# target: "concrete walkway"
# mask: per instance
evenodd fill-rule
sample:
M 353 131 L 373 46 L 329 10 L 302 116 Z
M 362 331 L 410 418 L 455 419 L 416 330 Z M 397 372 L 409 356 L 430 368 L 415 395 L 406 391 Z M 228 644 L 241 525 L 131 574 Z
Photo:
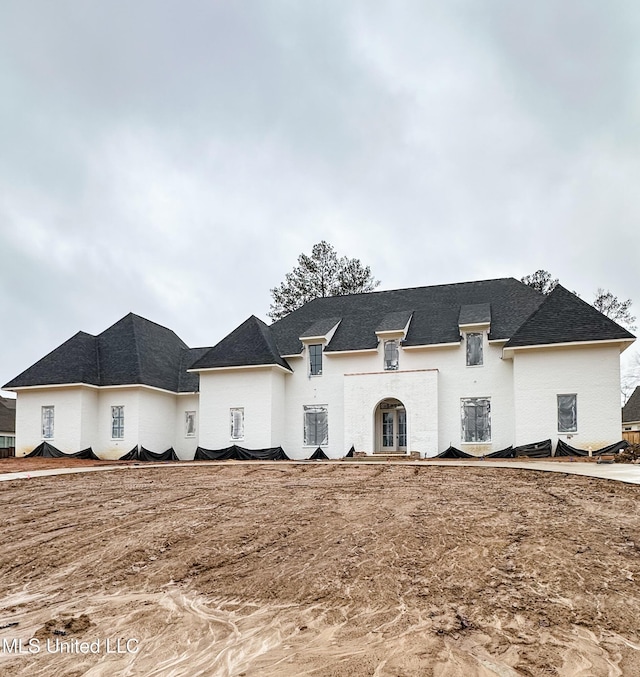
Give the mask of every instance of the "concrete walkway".
M 422 460 L 420 461 L 361 461 L 350 461 L 348 465 L 373 465 L 386 464 L 394 466 L 399 465 L 408 465 L 426 467 L 435 466 L 489 468 L 521 469 L 546 472 L 557 472 L 618 481 L 634 484 L 640 484 L 640 465 L 624 464 L 598 464 L 594 462 L 556 462 L 534 461 L 508 461 Z M 313 463 L 323 465 L 331 462 L 325 461 L 187 461 L 155 463 L 147 462 L 136 465 L 121 465 L 33 470 L 0 474 L 0 482 L 49 476 L 114 470 L 127 471 L 155 468 L 178 468 L 241 464 L 249 464 L 253 466 L 257 464 L 282 466 L 302 463 L 306 465 Z

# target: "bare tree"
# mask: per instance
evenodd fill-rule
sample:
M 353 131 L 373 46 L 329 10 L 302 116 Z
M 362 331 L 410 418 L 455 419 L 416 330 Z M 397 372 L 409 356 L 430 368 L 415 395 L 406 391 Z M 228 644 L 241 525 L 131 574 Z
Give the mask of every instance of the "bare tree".
M 636 317 L 631 314 L 630 309 L 632 302 L 630 298 L 622 302 L 608 290 L 598 288 L 593 305 L 595 308 L 608 317 L 631 330 L 637 329 L 634 324 Z
M 335 296 L 372 291 L 381 283 L 373 277 L 369 266 L 364 266 L 359 259 L 343 257 L 339 258 L 334 248 L 324 240 L 313 246 L 311 256 L 302 253 L 298 258 L 298 264 L 291 272 L 286 274 L 285 279 L 280 285 L 270 290 L 273 298 L 268 315 L 274 321 L 280 319 L 315 298 L 322 297 Z
M 554 279 L 548 271 L 541 269 L 530 275 L 525 276 L 521 278 L 521 282 L 529 286 L 546 295 L 550 293 L 556 287 L 559 282 L 557 278 Z

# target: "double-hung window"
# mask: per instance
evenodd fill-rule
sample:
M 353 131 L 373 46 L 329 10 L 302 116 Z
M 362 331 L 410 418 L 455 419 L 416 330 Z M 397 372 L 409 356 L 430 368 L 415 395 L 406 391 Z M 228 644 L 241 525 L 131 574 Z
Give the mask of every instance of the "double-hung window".
M 111 406 L 111 417 L 112 439 L 124 439 L 124 405 Z
M 239 440 L 244 439 L 244 408 L 230 408 L 230 436 L 232 440 Z
M 47 406 L 42 406 L 41 411 L 42 435 L 42 439 L 53 439 L 54 435 L 54 405 L 49 405 Z
M 399 366 L 399 343 L 397 339 L 387 340 L 384 343 L 384 370 L 398 370 Z
M 310 344 L 309 347 L 310 373 L 312 375 L 322 375 L 322 344 Z
M 326 405 L 310 405 L 304 407 L 304 445 L 309 446 L 320 446 L 328 444 L 328 409 Z
M 573 433 L 577 432 L 577 394 L 559 394 L 557 397 L 557 407 L 558 429 L 558 433 Z
M 462 441 L 465 443 L 489 443 L 491 440 L 491 417 L 490 398 L 461 398 L 461 405 L 462 433 Z
M 466 362 L 467 366 L 479 366 L 483 365 L 483 333 L 466 333 Z
M 195 437 L 196 427 L 196 411 L 185 411 L 185 437 Z

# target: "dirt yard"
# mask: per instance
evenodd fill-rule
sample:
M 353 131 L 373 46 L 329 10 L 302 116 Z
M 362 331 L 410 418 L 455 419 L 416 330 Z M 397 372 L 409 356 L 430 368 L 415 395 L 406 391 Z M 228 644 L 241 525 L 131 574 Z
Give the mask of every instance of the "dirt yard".
M 0 673 L 5 676 L 155 675 L 338 676 L 476 676 L 553 675 L 591 677 L 640 674 L 640 487 L 610 481 L 512 469 L 312 463 L 268 465 L 230 462 L 218 465 L 132 469 L 0 482 L 3 521 L 0 551 Z

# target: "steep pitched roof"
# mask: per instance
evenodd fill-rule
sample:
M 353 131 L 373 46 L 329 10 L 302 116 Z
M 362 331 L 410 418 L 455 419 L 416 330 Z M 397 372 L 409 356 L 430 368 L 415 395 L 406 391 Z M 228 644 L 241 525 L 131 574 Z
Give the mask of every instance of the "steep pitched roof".
M 100 385 L 96 338 L 86 332 L 79 332 L 66 341 L 8 383 L 3 387 L 8 388 L 30 385 L 51 385 L 69 383 L 85 383 L 95 385 Z
M 189 347 L 171 330 L 132 313 L 130 313 L 98 336 L 99 361 L 101 374 L 101 385 L 142 384 L 177 392 L 182 352 Z
M 505 348 L 560 343 L 623 339 L 631 339 L 635 338 L 630 332 L 560 285 L 557 285 L 540 306 L 522 324 L 505 345 Z
M 10 388 L 40 385 L 57 385 L 79 383 L 99 386 L 141 384 L 178 392 L 184 351 L 190 349 L 173 331 L 137 315 L 130 313 L 96 337 L 84 332 L 78 333 L 4 386 Z
M 490 280 L 396 290 L 316 299 L 271 325 L 271 330 L 282 355 L 298 354 L 303 349 L 299 338 L 309 326 L 325 317 L 341 317 L 342 320 L 326 351 L 356 350 L 377 347 L 376 329 L 386 325 L 386 317 L 403 309 L 414 312 L 403 345 L 408 346 L 460 342 L 459 319 L 461 307 L 490 303 L 491 313 L 491 339 L 506 339 L 511 337 L 522 323 L 542 304 L 546 297 L 513 278 Z
M 191 368 L 195 370 L 201 369 L 240 366 L 278 365 L 288 370 L 292 370 L 282 357 L 274 340 L 269 327 L 255 316 L 251 316 L 243 323 L 193 364 Z
M 637 386 L 629 399 L 622 409 L 622 419 L 623 423 L 634 422 L 640 421 L 640 386 Z
M 15 404 L 15 400 L 7 398 L 0 397 L 0 433 L 15 433 L 15 421 L 16 415 Z

